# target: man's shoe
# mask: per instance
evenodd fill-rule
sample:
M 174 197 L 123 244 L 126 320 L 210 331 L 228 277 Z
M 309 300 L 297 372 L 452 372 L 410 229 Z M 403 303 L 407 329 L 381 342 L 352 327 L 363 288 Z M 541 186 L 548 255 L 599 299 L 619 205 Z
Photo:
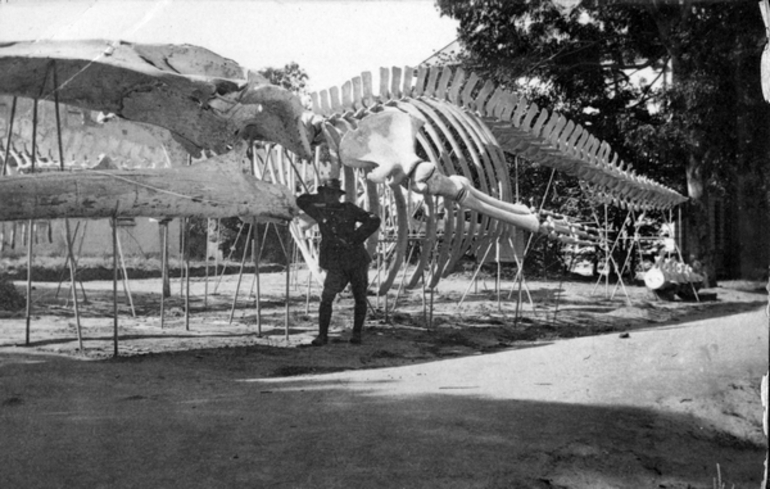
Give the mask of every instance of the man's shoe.
M 322 346 L 327 344 L 328 342 L 328 337 L 325 335 L 320 335 L 313 339 L 310 345 L 315 346 Z
M 361 333 L 353 333 L 349 341 L 350 344 L 359 345 L 362 343 Z

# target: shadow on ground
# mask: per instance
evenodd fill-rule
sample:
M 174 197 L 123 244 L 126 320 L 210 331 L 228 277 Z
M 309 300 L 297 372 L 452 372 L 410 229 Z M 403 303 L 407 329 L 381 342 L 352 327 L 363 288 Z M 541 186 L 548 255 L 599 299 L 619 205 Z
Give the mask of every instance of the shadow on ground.
M 765 448 L 701 426 L 695 417 L 629 407 L 580 405 L 520 400 L 493 400 L 476 397 L 471 390 L 442 395 L 392 396 L 317 377 L 289 379 L 254 380 L 259 368 L 250 368 L 271 349 L 243 349 L 216 355 L 200 355 L 193 352 L 88 362 L 37 355 L 1 355 L 0 428 L 4 440 L 0 448 L 0 487 L 190 487 L 213 488 L 252 487 L 303 488 L 359 487 L 464 488 L 600 488 L 711 488 L 718 463 L 728 487 L 758 487 Z

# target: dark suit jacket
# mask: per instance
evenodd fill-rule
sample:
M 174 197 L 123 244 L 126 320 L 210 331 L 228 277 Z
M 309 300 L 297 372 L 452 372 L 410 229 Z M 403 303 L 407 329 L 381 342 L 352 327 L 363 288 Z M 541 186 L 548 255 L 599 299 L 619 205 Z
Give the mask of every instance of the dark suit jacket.
M 377 230 L 380 224 L 380 219 L 377 215 L 370 213 L 351 203 L 339 203 L 325 204 L 321 196 L 317 194 L 303 194 L 297 198 L 297 205 L 318 223 L 321 235 L 319 263 L 320 267 L 327 270 L 332 268 L 349 269 L 366 265 L 372 260 L 363 244 L 367 238 Z

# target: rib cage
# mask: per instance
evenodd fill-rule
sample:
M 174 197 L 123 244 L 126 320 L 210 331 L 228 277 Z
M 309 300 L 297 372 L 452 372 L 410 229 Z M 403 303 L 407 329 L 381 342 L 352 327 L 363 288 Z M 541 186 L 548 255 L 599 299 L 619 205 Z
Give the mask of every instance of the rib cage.
M 608 144 L 592 136 L 580 126 L 555 113 L 551 114 L 516 94 L 494 86 L 491 82 L 484 83 L 473 73 L 468 78 L 462 69 L 452 70 L 446 67 L 380 69 L 379 95 L 374 94 L 371 72 L 367 72 L 337 87 L 311 94 L 314 112 L 324 117 L 326 124 L 342 132 L 353 129 L 364 116 L 392 107 L 418 118 L 425 124 L 417 136 L 417 151 L 420 156 L 434 164 L 446 175 L 463 175 L 485 193 L 505 202 L 514 201 L 504 153 L 508 152 L 578 177 L 592 195 L 621 206 L 648 209 L 665 209 L 686 200 L 675 191 L 626 170 Z M 499 238 L 513 242 L 517 231 L 511 226 L 472 211 L 468 216 L 451 202 L 438 197 L 436 202 L 426 198 L 425 207 L 432 213 L 446 212 L 443 225 L 420 233 L 413 227 L 411 211 L 401 222 L 409 223 L 406 229 L 399 229 L 395 262 L 403 259 L 408 235 L 420 234 L 422 249 L 437 250 L 433 265 L 428 263 L 429 257 L 425 252 L 407 285 L 414 287 L 425 269 L 432 268 L 430 287 L 435 287 L 441 277 L 450 273 L 464 253 L 486 254 Z M 573 242 L 597 239 L 594 229 L 574 225 L 562 217 L 545 216 L 543 226 L 554 237 L 570 232 Z M 381 294 L 392 285 L 400 266 L 394 263 L 380 289 Z M 332 136 L 332 146 L 339 136 Z
M 389 107 L 398 109 L 423 121 L 423 129 L 417 134 L 417 153 L 434 164 L 446 175 L 462 175 L 487 194 L 508 202 L 513 198 L 503 152 L 486 126 L 476 115 L 430 94 L 423 89 L 422 77 L 418 76 L 416 86 L 395 67 L 392 78 L 388 69 L 380 70 L 380 96 L 374 97 L 371 74 L 365 73 L 341 86 L 311 95 L 315 109 L 336 127 L 355 128 L 357 121 L 368 115 Z M 382 293 L 393 284 L 406 251 L 408 234 L 420 236 L 422 250 L 437 250 L 432 258 L 429 253 L 421 253 L 419 263 L 407 284 L 408 288 L 416 286 L 424 271 L 431 269 L 430 286 L 434 287 L 442 277 L 451 272 L 459 259 L 467 252 L 484 252 L 500 237 L 507 240 L 515 233 L 511 226 L 475 212 L 460 211 L 455 204 L 442 198 L 422 200 L 422 196 L 408 191 L 408 201 L 418 201 L 411 211 L 421 208 L 427 213 L 446 214 L 442 224 L 437 227 L 432 222 L 422 230 L 414 229 L 413 214 L 404 204 L 395 206 L 407 215 L 398 221 L 408 223 L 406 231 L 398 233 L 394 256 L 386 278 L 380 288 Z M 403 197 L 400 188 L 387 191 L 395 196 L 396 205 Z M 406 90 L 411 90 L 417 96 L 403 96 Z M 427 74 L 427 69 L 419 72 Z M 412 73 L 408 67 L 405 72 Z

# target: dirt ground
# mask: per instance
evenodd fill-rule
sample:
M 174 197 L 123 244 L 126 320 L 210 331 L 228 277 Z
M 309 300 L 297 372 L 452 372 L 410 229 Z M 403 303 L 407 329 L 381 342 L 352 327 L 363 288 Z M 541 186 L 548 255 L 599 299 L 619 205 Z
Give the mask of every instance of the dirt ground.
M 727 487 L 759 487 L 767 443 L 762 432 L 759 379 L 767 367 L 767 294 L 762 283 L 732 282 L 704 292 L 704 302 L 660 301 L 642 287 L 625 284 L 625 288 L 589 280 L 526 282 L 517 314 L 518 287 L 504 279 L 498 293 L 492 275 L 473 282 L 467 273 L 443 279 L 432 297 L 419 289 L 385 297 L 370 296 L 371 309 L 362 346 L 348 345 L 353 299 L 344 294 L 335 306 L 331 344 L 322 348 L 307 347 L 316 330 L 315 314 L 320 290 L 301 269 L 287 280 L 285 273 L 260 273 L 258 310 L 253 275 L 244 275 L 235 309 L 231 309 L 238 276 L 191 280 L 189 327 L 185 316 L 180 280 L 174 279 L 161 326 L 159 279 L 130 280 L 130 295 L 119 290 L 118 355 L 115 359 L 111 281 L 83 282 L 88 301 L 81 304 L 82 352 L 66 285 L 36 281 L 28 345 L 24 313 L 0 313 L 0 487 L 641 487 L 692 488 L 712 487 L 719 473 Z M 499 395 L 495 379 L 504 373 L 538 386 L 556 386 L 548 396 L 526 394 L 526 386 Z M 585 347 L 596 361 L 568 367 Z M 711 363 L 685 363 L 689 347 Z M 661 342 L 671 364 L 651 359 Z M 723 331 L 703 345 L 687 344 L 714 331 Z M 578 395 L 578 385 L 591 380 L 591 396 Z M 465 378 L 483 370 L 483 380 Z M 411 375 L 424 383 L 402 380 Z

